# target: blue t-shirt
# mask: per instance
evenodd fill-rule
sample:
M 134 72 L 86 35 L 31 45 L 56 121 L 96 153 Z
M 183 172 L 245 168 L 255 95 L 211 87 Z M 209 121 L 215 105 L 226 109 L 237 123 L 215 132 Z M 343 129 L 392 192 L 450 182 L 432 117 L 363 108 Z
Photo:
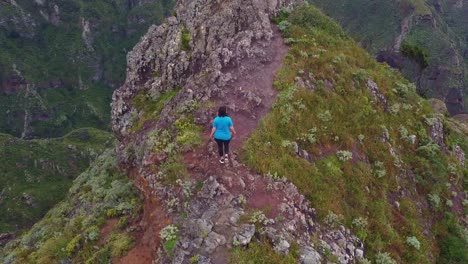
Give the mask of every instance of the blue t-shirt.
M 231 138 L 230 129 L 233 125 L 231 118 L 227 116 L 223 117 L 218 116 L 214 119 L 213 123 L 213 127 L 217 129 L 216 130 L 214 134 L 215 139 L 226 140 L 230 140 Z

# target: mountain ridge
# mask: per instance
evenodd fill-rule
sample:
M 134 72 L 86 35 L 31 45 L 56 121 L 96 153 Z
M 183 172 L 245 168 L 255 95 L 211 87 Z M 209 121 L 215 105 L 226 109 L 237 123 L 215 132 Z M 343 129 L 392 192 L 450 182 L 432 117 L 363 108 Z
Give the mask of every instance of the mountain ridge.
M 466 134 L 456 121 L 433 112 L 428 102 L 416 95 L 416 86 L 384 64 L 380 64 L 364 51 L 336 24 L 311 5 L 297 5 L 299 1 L 235 1 L 183 0 L 178 3 L 174 17 L 169 17 L 164 25 L 152 27 L 128 56 L 128 72 L 126 83 L 113 94 L 112 127 L 119 140 L 114 154 L 113 150 L 99 158 L 89 172 L 82 174 L 70 192 L 70 197 L 84 197 L 71 204 L 69 200 L 55 209 L 22 238 L 8 245 L 5 255 L 8 262 L 62 261 L 83 262 L 130 261 L 170 263 L 318 263 L 325 261 L 344 263 L 431 263 L 440 262 L 463 263 L 468 258 L 464 250 L 463 233 L 467 225 L 462 220 L 465 204 L 464 178 L 467 174 L 463 153 L 468 150 Z M 240 133 L 233 141 L 234 152 L 225 166 L 218 165 L 214 143 L 207 138 L 211 120 L 220 104 L 226 104 Z M 123 199 L 129 192 L 129 183 L 121 177 L 131 178 L 144 201 Z M 97 209 L 90 214 L 83 211 L 89 206 Z M 57 238 L 53 231 L 67 234 Z M 113 184 L 100 185 L 101 181 Z

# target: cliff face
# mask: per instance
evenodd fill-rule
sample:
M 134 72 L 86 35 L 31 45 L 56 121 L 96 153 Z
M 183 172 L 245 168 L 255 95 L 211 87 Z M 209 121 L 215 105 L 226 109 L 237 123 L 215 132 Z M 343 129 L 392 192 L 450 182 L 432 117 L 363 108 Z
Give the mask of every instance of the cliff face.
M 112 91 L 123 83 L 125 67 L 125 57 L 127 50 L 131 49 L 151 24 L 158 24 L 169 14 L 173 7 L 173 0 L 121 1 L 31 1 L 13 0 L 0 2 L 0 100 L 5 110 L 0 113 L 0 131 L 25 138 L 50 137 L 62 136 L 74 128 L 85 127 L 108 128 L 110 110 L 109 106 Z

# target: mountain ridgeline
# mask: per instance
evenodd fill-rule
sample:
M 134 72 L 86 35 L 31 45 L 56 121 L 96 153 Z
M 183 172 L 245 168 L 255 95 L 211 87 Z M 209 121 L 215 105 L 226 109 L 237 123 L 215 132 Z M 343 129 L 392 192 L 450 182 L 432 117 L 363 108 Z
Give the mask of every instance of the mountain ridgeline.
M 112 91 L 123 83 L 125 75 L 125 58 L 127 53 L 152 24 L 158 24 L 173 10 L 174 0 L 123 0 L 103 1 L 74 0 L 68 1 L 46 0 L 9 0 L 0 2 L 0 102 L 2 109 L 0 116 L 0 132 L 7 133 L 22 138 L 53 137 L 62 136 L 76 128 L 89 127 L 108 129 L 111 97 Z
M 171 16 L 158 26 L 152 26 L 127 56 L 127 73 L 124 84 L 112 94 L 111 127 L 118 140 L 116 146 L 103 153 L 73 183 L 66 198 L 58 204 L 27 232 L 6 244 L 0 253 L 0 260 L 6 263 L 281 263 L 370 263 L 385 264 L 408 263 L 467 263 L 465 212 L 467 208 L 465 154 L 468 150 L 468 125 L 433 110 L 430 103 L 418 94 L 425 81 L 410 82 L 398 70 L 375 60 L 375 55 L 396 39 L 375 39 L 375 50 L 366 44 L 373 54 L 368 53 L 340 26 L 313 5 L 293 0 L 236 0 L 224 1 L 202 0 L 179 0 Z M 217 107 L 226 104 L 238 132 L 231 142 L 233 151 L 225 164 L 218 164 L 215 143 L 207 138 Z M 411 49 L 406 53 L 399 47 L 392 52 L 418 55 L 426 49 L 409 41 L 409 35 L 401 38 L 401 46 L 407 43 Z M 404 64 L 421 66 L 425 62 L 412 55 Z M 410 1 L 410 7 L 422 7 L 418 1 Z M 425 70 L 432 67 L 430 54 Z

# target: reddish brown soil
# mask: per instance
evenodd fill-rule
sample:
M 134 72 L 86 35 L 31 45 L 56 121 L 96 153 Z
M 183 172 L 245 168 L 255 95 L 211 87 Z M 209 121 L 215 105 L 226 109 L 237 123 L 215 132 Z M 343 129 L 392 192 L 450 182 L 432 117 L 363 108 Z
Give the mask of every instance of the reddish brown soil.
M 105 244 L 110 234 L 118 222 L 118 220 L 114 218 L 106 221 L 106 222 L 101 230 L 100 234 L 100 238 L 98 242 L 99 245 L 101 245 Z
M 129 251 L 128 254 L 119 260 L 112 261 L 113 263 L 120 264 L 152 264 L 155 257 L 156 250 L 158 249 L 161 244 L 159 233 L 162 228 L 170 223 L 170 221 L 164 210 L 164 206 L 157 197 L 156 195 L 149 195 L 152 193 L 151 189 L 143 178 L 138 176 L 137 171 L 133 170 L 130 174 L 131 178 L 135 180 L 135 184 L 141 193 L 148 194 L 144 199 L 143 216 L 137 225 L 139 230 L 135 236 L 135 247 Z

